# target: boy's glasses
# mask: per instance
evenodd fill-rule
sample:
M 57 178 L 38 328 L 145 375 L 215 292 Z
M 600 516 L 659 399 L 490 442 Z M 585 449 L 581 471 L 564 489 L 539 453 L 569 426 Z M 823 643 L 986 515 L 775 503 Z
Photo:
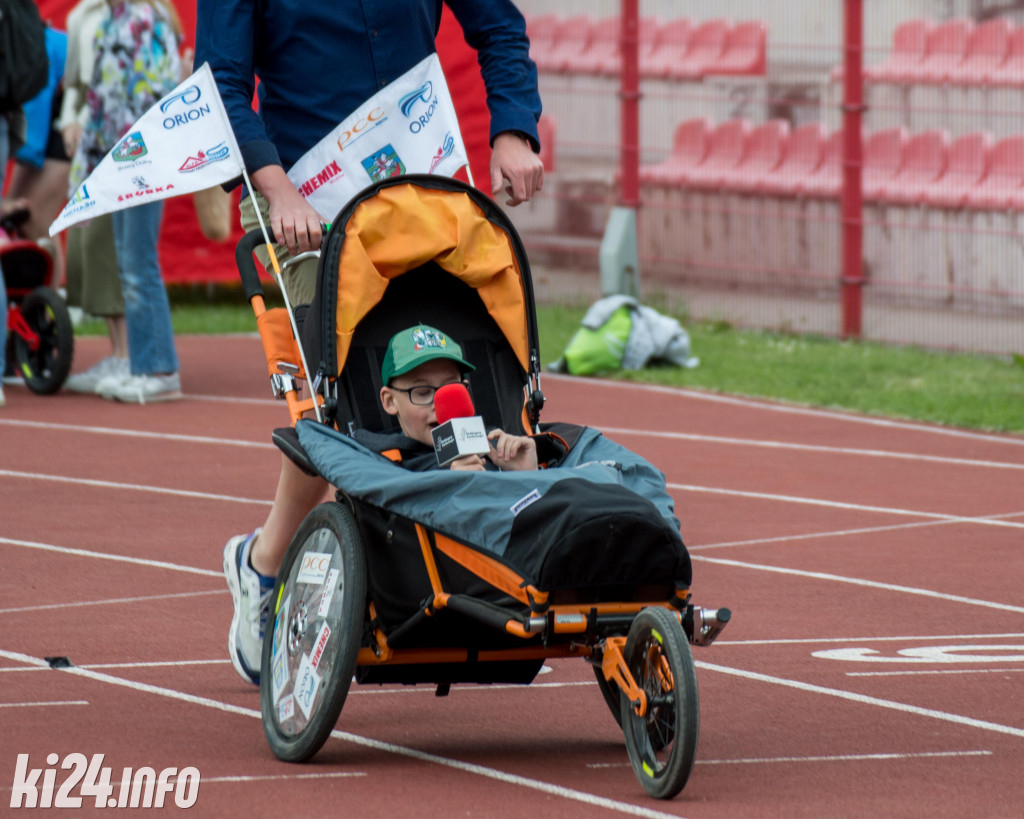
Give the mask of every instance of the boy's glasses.
M 418 406 L 430 406 L 433 402 L 436 391 L 442 387 L 422 385 L 409 388 L 401 388 L 390 386 L 389 389 L 405 393 L 407 394 L 411 403 Z M 451 383 L 460 383 L 468 387 L 468 382 L 464 381 Z M 450 384 L 440 385 L 443 386 L 450 386 Z

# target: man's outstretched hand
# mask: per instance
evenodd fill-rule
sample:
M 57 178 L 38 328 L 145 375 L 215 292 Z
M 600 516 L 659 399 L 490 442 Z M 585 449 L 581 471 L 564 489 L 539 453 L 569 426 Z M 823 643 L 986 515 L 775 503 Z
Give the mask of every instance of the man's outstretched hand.
M 528 140 L 516 132 L 502 132 L 493 141 L 490 167 L 493 196 L 499 194 L 504 186 L 508 198 L 506 204 L 514 206 L 527 201 L 538 191 L 542 189 L 544 172 L 543 165 L 538 155 L 534 153 Z

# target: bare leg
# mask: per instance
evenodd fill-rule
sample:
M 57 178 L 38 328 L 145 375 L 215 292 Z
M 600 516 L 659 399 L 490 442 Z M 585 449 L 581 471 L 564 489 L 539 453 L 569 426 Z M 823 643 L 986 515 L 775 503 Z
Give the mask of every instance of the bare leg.
M 276 576 L 292 537 L 304 518 L 313 508 L 326 499 L 328 485 L 322 478 L 307 476 L 286 457 L 282 455 L 282 467 L 273 506 L 260 533 L 251 547 L 250 562 L 255 570 L 264 576 Z
M 107 316 L 108 331 L 110 336 L 112 351 L 112 355 L 124 359 L 128 358 L 127 324 L 124 315 L 118 316 Z

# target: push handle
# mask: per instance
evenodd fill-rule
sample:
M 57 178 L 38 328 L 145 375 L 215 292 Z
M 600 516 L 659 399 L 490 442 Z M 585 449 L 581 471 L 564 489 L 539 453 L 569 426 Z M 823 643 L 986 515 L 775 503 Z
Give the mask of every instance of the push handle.
M 235 254 L 236 265 L 240 276 L 247 299 L 251 302 L 254 297 L 263 297 L 263 291 L 253 254 L 256 248 L 266 243 L 261 229 L 254 229 L 243 236 L 236 245 Z

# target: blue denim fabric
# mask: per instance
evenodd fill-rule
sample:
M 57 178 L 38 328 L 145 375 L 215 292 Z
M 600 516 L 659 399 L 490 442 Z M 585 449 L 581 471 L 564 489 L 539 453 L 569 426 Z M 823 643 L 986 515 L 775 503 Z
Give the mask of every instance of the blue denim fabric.
M 161 276 L 157 248 L 163 208 L 162 201 L 113 212 L 113 226 L 119 273 L 125 304 L 125 314 L 131 372 L 135 375 L 167 374 L 178 371 L 179 366 L 173 338 L 168 297 Z

